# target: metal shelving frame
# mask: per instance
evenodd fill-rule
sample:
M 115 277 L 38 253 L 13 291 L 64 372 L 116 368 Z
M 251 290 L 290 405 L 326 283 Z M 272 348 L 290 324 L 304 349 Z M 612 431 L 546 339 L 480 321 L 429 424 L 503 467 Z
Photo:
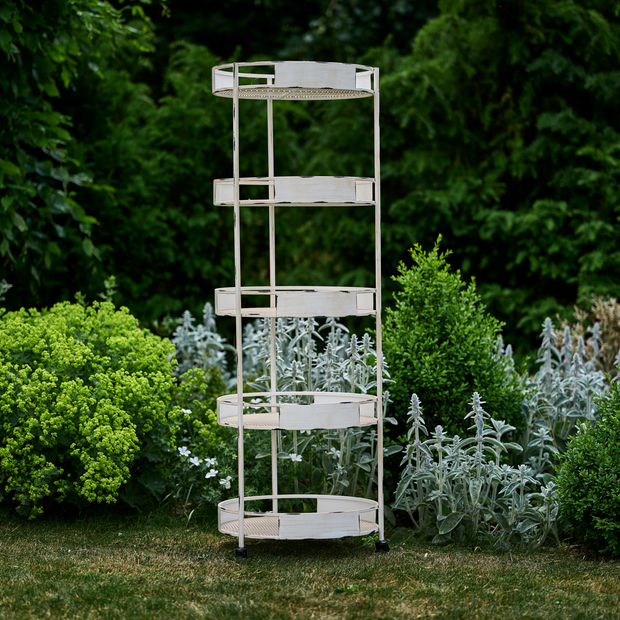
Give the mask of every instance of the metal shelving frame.
M 213 68 L 213 95 L 232 98 L 233 178 L 214 181 L 214 203 L 234 207 L 235 287 L 216 291 L 216 313 L 236 317 L 237 393 L 218 399 L 218 423 L 238 428 L 238 498 L 219 503 L 218 510 L 220 532 L 238 537 L 237 557 L 246 558 L 245 538 L 295 539 L 302 538 L 328 538 L 379 532 L 378 551 L 388 551 L 384 535 L 382 363 L 381 306 L 381 232 L 379 68 L 338 63 L 264 61 L 221 65 Z M 314 403 L 306 405 L 287 405 L 278 401 L 276 358 L 276 316 L 335 316 L 374 314 L 376 319 L 377 395 L 369 397 L 332 393 L 313 394 Z M 336 287 L 278 287 L 276 283 L 275 206 L 311 205 L 331 207 L 349 205 L 374 206 L 375 224 L 375 289 L 344 289 Z M 336 177 L 297 177 L 276 177 L 274 166 L 273 100 L 316 100 L 357 98 L 374 97 L 374 178 Z M 276 438 L 278 428 L 340 428 L 373 424 L 373 417 L 377 424 L 378 484 L 377 501 L 345 496 L 279 495 Z M 270 392 L 263 395 L 262 408 L 271 412 L 253 416 L 244 414 L 250 394 L 244 394 L 242 353 L 243 317 L 270 316 L 271 348 Z M 242 207 L 267 207 L 269 215 L 269 247 L 270 283 L 268 287 L 242 287 L 241 268 L 241 226 L 240 211 Z M 268 177 L 240 178 L 239 109 L 241 99 L 264 99 L 267 105 L 267 135 Z M 244 474 L 244 430 L 247 426 L 271 431 L 272 494 L 255 498 L 245 497 Z M 278 498 L 304 497 L 317 499 L 317 513 L 278 513 Z M 268 200 L 240 200 L 240 185 L 268 185 Z M 270 307 L 252 311 L 241 307 L 244 294 L 269 295 Z M 245 502 L 256 499 L 272 500 L 272 513 L 245 512 Z

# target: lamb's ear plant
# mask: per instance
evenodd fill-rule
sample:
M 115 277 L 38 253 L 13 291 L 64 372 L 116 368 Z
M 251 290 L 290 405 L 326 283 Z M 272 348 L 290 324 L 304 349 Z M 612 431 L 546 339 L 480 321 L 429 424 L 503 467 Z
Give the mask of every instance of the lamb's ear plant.
M 321 391 L 360 393 L 372 393 L 376 386 L 376 352 L 371 337 L 366 333 L 360 340 L 334 318 L 328 318 L 322 326 L 311 319 L 279 319 L 276 323 L 276 343 L 278 370 L 278 390 L 291 392 L 290 401 L 306 402 L 306 397 L 294 396 L 294 392 Z M 376 429 L 349 428 L 326 431 L 277 431 L 278 454 L 281 464 L 280 488 L 283 492 L 361 495 L 372 498 L 376 492 L 377 474 Z M 249 381 L 249 386 L 258 391 L 268 392 L 270 388 L 269 348 L 270 344 L 270 320 L 264 320 L 247 327 L 244 334 L 244 366 L 249 377 L 253 375 L 257 378 Z M 249 451 L 257 450 L 256 458 L 261 459 L 270 455 L 269 438 L 262 432 L 248 445 Z M 384 457 L 400 452 L 400 446 L 390 445 L 384 449 Z M 388 390 L 384 394 L 384 419 L 395 424 L 392 418 L 385 418 L 390 397 Z M 384 381 L 389 381 L 388 370 L 384 364 Z
M 530 468 L 524 465 L 514 468 L 502 463 L 502 456 L 510 451 L 521 452 L 521 446 L 507 440 L 504 436 L 514 431 L 514 427 L 490 417 L 484 410 L 478 393 L 474 393 L 466 419 L 472 418 L 473 425 L 469 429 L 474 435 L 464 439 L 458 436 L 448 437 L 441 426 L 437 426 L 428 439 L 422 441 L 422 434 L 427 435 L 418 395 L 412 395 L 409 416 L 408 444 L 402 461 L 403 471 L 396 493 L 394 508 L 407 511 L 417 531 L 423 535 L 432 536 L 435 543 L 462 542 L 473 545 L 485 543 L 497 548 L 507 548 L 514 543 L 523 548 L 532 548 L 541 545 L 551 532 L 557 537 L 556 523 L 558 508 L 553 481 L 543 487 L 532 475 Z
M 544 320 L 541 336 L 542 342 L 538 355 L 539 369 L 533 377 L 526 379 L 524 387 L 525 396 L 523 407 L 526 423 L 521 443 L 523 448 L 523 462 L 527 463 L 537 477 L 546 483 L 553 479 L 558 455 L 565 452 L 568 441 L 574 435 L 579 424 L 594 425 L 598 417 L 597 398 L 604 394 L 607 386 L 599 361 L 601 334 L 598 324 L 591 329 L 591 337 L 586 344 L 582 336 L 574 338 L 569 326 L 565 325 L 561 338 L 555 330 L 551 318 Z
M 171 340 L 175 347 L 175 355 L 179 365 L 175 369 L 175 375 L 180 376 L 190 369 L 197 368 L 205 370 L 213 366 L 221 370 L 225 378 L 230 379 L 227 369 L 226 351 L 234 352 L 234 348 L 227 344 L 224 338 L 217 332 L 215 318 L 212 306 L 207 302 L 204 307 L 202 323 L 195 324 L 195 319 L 189 311 L 185 311 L 183 315 L 178 321 L 178 325 L 173 334 Z
M 291 402 L 309 402 L 309 398 L 295 393 L 312 391 L 372 394 L 376 388 L 376 351 L 370 335 L 349 335 L 348 329 L 332 316 L 321 325 L 313 318 L 277 319 L 276 324 L 276 358 L 278 382 L 277 390 L 292 393 L 286 398 Z M 359 495 L 372 498 L 376 495 L 378 455 L 376 449 L 376 429 L 351 428 L 326 431 L 277 431 L 277 450 L 280 463 L 279 488 L 281 493 L 307 493 Z M 179 378 L 188 377 L 187 368 L 216 368 L 226 373 L 226 351 L 234 351 L 216 331 L 211 306 L 206 304 L 202 325 L 194 326 L 195 320 L 189 312 L 184 313 L 173 336 L 181 369 L 187 373 Z M 245 325 L 243 335 L 243 369 L 249 387 L 258 392 L 270 392 L 270 339 L 271 322 L 268 318 Z M 270 493 L 265 484 L 270 480 L 260 462 L 271 454 L 270 435 L 260 431 L 246 444 L 247 484 L 261 494 Z M 396 419 L 386 416 L 390 395 L 386 389 L 383 400 L 383 419 L 395 425 Z M 401 451 L 400 445 L 386 445 L 383 457 L 388 457 Z M 383 362 L 384 383 L 390 382 L 387 364 Z M 230 386 L 237 384 L 235 375 L 225 374 Z M 257 460 L 252 467 L 253 455 Z M 285 510 L 287 502 L 281 502 Z

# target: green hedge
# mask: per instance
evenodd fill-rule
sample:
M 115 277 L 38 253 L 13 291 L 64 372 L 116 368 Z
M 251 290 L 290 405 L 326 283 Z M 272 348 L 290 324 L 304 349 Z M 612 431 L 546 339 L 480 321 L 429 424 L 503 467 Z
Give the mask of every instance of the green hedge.
M 620 390 L 617 383 L 613 383 L 605 396 L 598 401 L 601 420 L 593 427 L 582 426 L 580 430 L 568 445 L 558 477 L 559 497 L 562 503 L 562 513 L 565 519 L 569 521 L 575 536 L 587 546 L 599 552 L 620 556 Z

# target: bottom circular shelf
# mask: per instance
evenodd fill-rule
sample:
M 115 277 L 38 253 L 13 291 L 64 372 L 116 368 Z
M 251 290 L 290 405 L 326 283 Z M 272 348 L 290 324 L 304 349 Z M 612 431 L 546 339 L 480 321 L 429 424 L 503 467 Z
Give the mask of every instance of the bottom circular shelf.
M 266 513 L 245 511 L 243 520 L 244 524 L 244 538 L 287 540 L 340 538 L 347 536 L 364 536 L 379 530 L 377 519 L 378 501 L 353 497 L 328 495 L 268 495 L 262 496 L 245 497 L 246 502 L 260 500 L 317 499 L 317 512 L 291 513 L 270 512 Z M 221 533 L 237 537 L 239 533 L 239 499 L 235 498 L 218 503 L 218 528 Z

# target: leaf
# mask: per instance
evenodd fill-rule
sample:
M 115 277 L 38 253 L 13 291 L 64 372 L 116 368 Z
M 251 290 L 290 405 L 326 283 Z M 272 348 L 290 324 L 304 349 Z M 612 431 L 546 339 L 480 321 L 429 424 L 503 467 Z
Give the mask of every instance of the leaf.
M 452 512 L 440 523 L 439 528 L 439 534 L 446 534 L 452 531 L 456 527 L 457 527 L 465 515 L 460 512 Z
M 333 459 L 325 453 L 323 453 L 322 460 L 323 467 L 327 474 L 332 474 L 334 470 Z
M 14 210 L 11 214 L 11 218 L 14 224 L 20 232 L 25 232 L 28 230 L 28 226 L 22 216 Z
M 453 542 L 450 534 L 438 534 L 431 540 L 432 544 L 440 544 L 449 542 Z
M 395 445 L 391 445 L 384 448 L 384 457 L 388 457 L 392 455 L 396 454 L 402 451 L 402 446 Z
M 12 41 L 12 37 L 7 28 L 2 28 L 4 29 L 0 29 L 0 47 L 6 48 L 11 42 Z
M 511 530 L 509 523 L 505 516 L 502 513 L 498 512 L 492 512 L 492 516 L 497 522 L 506 532 L 510 532 Z
M 15 177 L 16 176 L 20 176 L 20 171 L 18 167 L 14 164 L 8 161 L 0 159 L 0 170 L 4 171 L 5 173 Z M 0 34 L 1 37 L 1 31 Z
M 406 491 L 409 485 L 413 478 L 414 477 L 410 475 L 402 478 L 397 487 L 395 495 L 395 503 L 398 503 Z
M 63 214 L 71 212 L 71 208 L 64 196 L 58 193 L 54 193 L 49 197 L 48 203 L 53 214 Z

